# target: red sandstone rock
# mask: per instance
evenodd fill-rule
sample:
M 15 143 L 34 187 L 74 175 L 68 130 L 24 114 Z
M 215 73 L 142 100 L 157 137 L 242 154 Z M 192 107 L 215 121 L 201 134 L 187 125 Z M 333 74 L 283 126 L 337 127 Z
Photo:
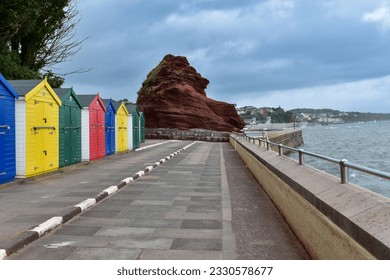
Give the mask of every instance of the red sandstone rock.
M 209 81 L 201 76 L 189 63 L 185 57 L 179 56 L 167 55 L 148 75 L 141 88 L 138 93 L 137 104 L 140 110 L 144 112 L 146 119 L 146 128 L 177 128 L 183 130 L 187 130 L 193 128 L 200 128 L 219 131 L 238 131 L 244 127 L 244 123 L 237 113 L 234 105 L 223 102 L 217 101 L 207 97 L 205 90 Z

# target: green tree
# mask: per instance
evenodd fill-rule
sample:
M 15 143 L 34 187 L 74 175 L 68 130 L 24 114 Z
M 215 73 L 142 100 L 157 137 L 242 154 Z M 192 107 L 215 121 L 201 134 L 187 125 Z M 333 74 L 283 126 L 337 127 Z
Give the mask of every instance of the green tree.
M 268 115 L 271 116 L 272 123 L 288 123 L 292 121 L 293 119 L 293 113 L 288 111 L 289 112 L 285 112 L 280 106 L 278 108 L 274 108 L 272 113 L 271 111 Z
M 6 78 L 30 78 L 32 73 L 37 76 L 48 76 L 53 80 L 55 75 L 50 69 L 54 65 L 67 60 L 67 58 L 75 54 L 80 50 L 83 40 L 76 40 L 74 29 L 79 21 L 78 12 L 75 5 L 75 0 L 1 0 L 0 19 L 0 70 Z M 13 70 L 7 69 L 6 63 L 10 63 Z M 64 78 L 58 77 L 57 82 Z

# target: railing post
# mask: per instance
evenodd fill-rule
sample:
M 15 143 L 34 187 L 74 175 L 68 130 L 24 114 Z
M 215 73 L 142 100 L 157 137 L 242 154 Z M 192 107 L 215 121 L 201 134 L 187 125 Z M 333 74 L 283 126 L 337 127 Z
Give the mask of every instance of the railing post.
M 266 142 L 267 145 L 266 146 L 268 151 L 270 149 L 270 145 L 269 141 Z
M 278 144 L 279 156 L 283 155 L 283 145 L 282 144 Z
M 340 172 L 341 180 L 341 184 L 348 184 L 349 182 L 349 171 L 347 167 L 345 165 L 346 161 L 347 162 L 349 161 L 345 159 L 342 159 L 339 164 L 340 164 Z
M 303 165 L 303 161 L 304 153 L 303 154 L 304 150 L 303 149 L 299 149 L 298 151 L 299 157 L 299 165 Z

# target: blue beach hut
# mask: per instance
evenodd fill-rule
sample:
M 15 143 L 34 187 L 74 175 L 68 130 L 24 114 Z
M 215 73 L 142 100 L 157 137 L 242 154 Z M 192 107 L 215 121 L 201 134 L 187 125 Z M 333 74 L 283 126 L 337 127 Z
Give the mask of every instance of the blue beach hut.
M 13 180 L 16 174 L 16 162 L 15 139 L 15 101 L 18 97 L 18 94 L 16 92 L 0 73 L 0 185 Z
M 103 99 L 103 101 L 106 107 L 105 118 L 105 131 L 106 139 L 105 143 L 106 147 L 106 155 L 110 155 L 115 153 L 116 149 L 116 144 L 115 146 L 116 141 L 115 128 L 115 118 L 116 110 L 112 99 Z

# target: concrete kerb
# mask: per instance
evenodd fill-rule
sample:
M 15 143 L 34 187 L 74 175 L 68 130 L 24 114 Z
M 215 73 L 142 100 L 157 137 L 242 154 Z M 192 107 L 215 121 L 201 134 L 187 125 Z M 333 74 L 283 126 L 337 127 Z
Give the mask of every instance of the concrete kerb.
M 2 259 L 6 258 L 7 254 L 6 255 L 6 250 L 5 249 L 1 249 L 0 252 L 0 259 Z
M 159 165 L 185 150 L 197 142 L 196 140 L 176 152 L 158 161 L 154 164 L 145 168 L 144 171 L 138 171 L 134 176 L 125 178 L 116 186 L 111 186 L 101 192 L 94 198 L 89 198 L 64 211 L 59 215 L 53 217 L 27 231 L 23 232 L 4 244 L 3 243 L 4 248 L 0 248 L 0 260 L 6 259 L 7 257 L 38 239 L 57 227 L 67 222 L 84 211 L 90 208 L 100 201 L 110 196 L 115 193 L 120 189 L 126 186 L 132 182 L 143 176 Z M 143 149 L 153 146 L 160 145 L 171 141 L 167 141 L 144 147 Z

